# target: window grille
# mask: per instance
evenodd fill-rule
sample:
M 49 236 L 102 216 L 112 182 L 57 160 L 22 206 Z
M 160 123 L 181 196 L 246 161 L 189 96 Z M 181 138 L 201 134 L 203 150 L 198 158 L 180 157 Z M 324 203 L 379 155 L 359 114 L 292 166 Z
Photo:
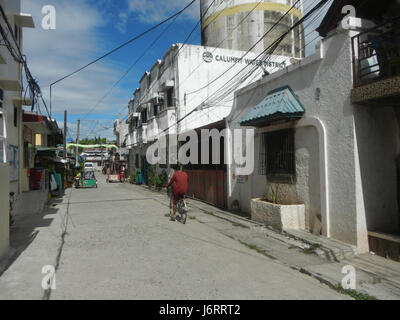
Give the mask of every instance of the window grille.
M 174 93 L 174 89 L 172 88 L 167 90 L 167 107 L 175 107 L 174 99 L 173 95 Z
M 15 105 L 14 107 L 13 111 L 14 109 L 13 119 L 14 127 L 18 127 L 18 109 Z
M 4 92 L 3 89 L 0 88 L 0 108 L 3 108 Z
M 260 156 L 259 170 L 260 174 L 266 175 L 269 181 L 273 182 L 294 183 L 296 175 L 295 160 L 295 144 L 294 129 L 286 129 L 262 134 L 260 145 Z
M 264 133 L 260 135 L 259 157 L 259 164 L 258 171 L 259 175 L 266 175 L 266 149 L 265 145 L 266 141 L 266 133 Z
M 6 114 L 1 109 L 0 111 L 0 163 L 8 162 L 7 161 L 7 147 L 6 140 L 7 136 L 6 131 Z

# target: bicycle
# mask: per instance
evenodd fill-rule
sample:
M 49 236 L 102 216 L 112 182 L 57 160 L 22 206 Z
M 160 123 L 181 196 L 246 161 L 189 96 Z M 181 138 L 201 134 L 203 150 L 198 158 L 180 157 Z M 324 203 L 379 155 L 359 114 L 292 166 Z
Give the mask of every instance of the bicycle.
M 185 224 L 187 219 L 187 207 L 185 199 L 185 198 L 184 194 L 178 201 L 176 210 L 178 215 L 177 216 L 177 220 L 183 224 Z M 173 213 L 173 189 L 171 188 L 168 189 L 168 194 L 170 198 L 170 202 L 169 207 L 170 210 L 169 217 L 172 217 Z

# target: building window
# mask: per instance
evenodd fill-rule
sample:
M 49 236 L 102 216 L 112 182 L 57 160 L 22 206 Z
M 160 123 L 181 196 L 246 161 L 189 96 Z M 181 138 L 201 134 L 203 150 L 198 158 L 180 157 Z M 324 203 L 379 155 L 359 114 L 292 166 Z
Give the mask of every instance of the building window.
M 16 40 L 19 46 L 19 29 L 17 25 L 15 23 L 14 30 L 14 35 Z
M 268 180 L 272 182 L 283 183 L 294 183 L 296 178 L 295 157 L 295 144 L 294 129 L 288 129 L 265 133 L 261 137 L 259 173 L 266 175 Z
M 167 107 L 175 107 L 174 98 L 174 89 L 172 88 L 170 89 L 168 89 L 166 93 L 167 95 Z
M 0 163 L 4 163 L 7 161 L 6 154 L 7 156 L 6 143 L 6 118 L 4 113 L 0 109 Z
M 139 154 L 135 154 L 135 168 L 139 168 Z
M 141 122 L 142 124 L 147 123 L 147 110 L 146 110 L 142 112 L 141 113 Z
M 15 127 L 18 127 L 18 108 L 15 106 L 14 105 L 14 109 L 13 122 Z
M 3 108 L 4 94 L 4 92 L 2 88 L 0 88 L 0 108 Z

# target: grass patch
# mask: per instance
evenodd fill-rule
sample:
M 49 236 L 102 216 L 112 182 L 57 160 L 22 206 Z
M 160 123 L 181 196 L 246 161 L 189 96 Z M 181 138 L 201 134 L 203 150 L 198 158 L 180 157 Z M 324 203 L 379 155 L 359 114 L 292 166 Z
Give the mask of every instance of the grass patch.
M 308 248 L 303 249 L 303 253 L 306 254 L 314 254 L 316 250 L 316 249 L 320 248 L 320 245 L 318 244 L 314 244 L 312 245 Z
M 349 289 L 345 289 L 339 284 L 335 286 L 333 286 L 333 289 L 342 294 L 348 295 L 356 300 L 378 300 L 378 299 L 374 297 L 367 294 L 361 293 L 355 290 Z
M 273 260 L 277 260 L 278 259 L 266 253 L 265 250 L 263 250 L 257 246 L 253 244 L 249 244 L 244 242 L 240 240 L 238 240 L 241 244 L 247 247 L 252 250 L 254 250 L 259 253 Z
M 203 212 L 209 215 L 216 216 L 211 212 L 206 210 L 202 210 Z
M 187 217 L 191 220 L 195 220 L 197 218 L 193 216 L 189 216 Z
M 232 226 L 237 227 L 248 228 L 248 227 L 242 224 L 236 222 L 232 222 Z

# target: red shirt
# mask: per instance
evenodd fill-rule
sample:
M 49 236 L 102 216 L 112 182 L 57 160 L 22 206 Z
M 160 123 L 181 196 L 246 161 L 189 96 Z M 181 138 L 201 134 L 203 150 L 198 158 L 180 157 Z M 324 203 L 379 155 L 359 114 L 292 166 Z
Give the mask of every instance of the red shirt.
M 180 193 L 185 194 L 187 193 L 188 189 L 188 176 L 186 172 L 180 171 L 176 171 L 172 177 L 168 185 L 167 184 L 167 188 L 174 183 L 174 194 L 176 195 Z

